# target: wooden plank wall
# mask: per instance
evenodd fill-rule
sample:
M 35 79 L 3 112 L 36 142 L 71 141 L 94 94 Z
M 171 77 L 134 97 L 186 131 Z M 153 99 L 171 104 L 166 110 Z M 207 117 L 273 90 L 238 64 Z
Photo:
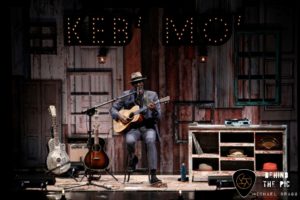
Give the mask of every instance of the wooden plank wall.
M 164 78 L 163 82 L 165 87 L 159 87 L 159 93 L 170 95 L 172 100 L 214 100 L 216 108 L 214 114 L 214 124 L 223 124 L 225 119 L 236 118 L 247 118 L 251 120 L 252 124 L 271 123 L 269 124 L 289 124 L 290 130 L 288 140 L 296 147 L 297 129 L 294 122 L 295 118 L 296 109 L 287 109 L 297 105 L 295 101 L 286 105 L 287 100 L 282 99 L 282 107 L 273 110 L 274 117 L 267 107 L 252 106 L 236 107 L 234 103 L 234 94 L 233 81 L 234 73 L 233 52 L 234 36 L 222 46 L 208 46 L 208 62 L 203 64 L 198 62 L 196 57 L 197 53 L 197 49 L 193 47 L 171 46 L 173 47 L 164 46 L 159 42 L 153 42 L 153 35 L 157 35 L 156 30 L 160 28 L 158 27 L 159 21 L 150 21 L 154 24 L 147 24 L 149 29 L 143 29 L 146 33 L 142 35 L 143 46 L 142 46 L 144 58 L 141 62 L 152 62 L 143 65 L 143 70 L 152 76 L 150 87 L 157 90 L 157 85 L 156 77 Z M 173 133 L 172 120 L 173 107 L 169 104 L 165 106 L 165 114 L 162 119 L 163 125 L 160 126 L 162 140 L 160 152 L 160 169 L 165 173 L 177 173 L 181 162 L 187 162 L 187 144 L 181 143 L 175 143 Z M 266 4 L 257 2 L 252 4 L 246 9 L 246 13 L 258 13 L 258 15 L 246 15 L 247 19 L 253 23 L 261 23 L 261 15 L 268 16 L 275 12 L 280 12 L 278 8 L 278 4 L 270 8 Z M 286 89 L 287 82 L 282 85 L 284 96 L 290 96 L 294 99 L 296 94 L 292 92 L 297 86 L 294 79 L 289 79 L 289 88 Z M 297 164 L 292 160 L 298 160 L 293 156 L 297 155 L 297 148 L 291 147 L 289 152 L 290 156 L 290 170 L 297 171 Z M 283 69 L 287 69 L 291 71 L 287 61 L 283 60 Z M 183 126 L 180 137 L 187 138 L 186 131 Z M 162 52 L 157 59 L 150 56 L 157 52 Z M 157 16 L 156 10 L 149 10 L 150 15 Z M 284 12 L 293 13 L 288 5 Z M 265 116 L 268 112 L 268 120 L 262 120 L 261 116 Z M 280 117 L 281 115 L 286 116 L 287 112 L 291 113 L 290 117 Z M 292 62 L 289 58 L 288 61 L 296 64 L 296 56 Z M 262 7 L 265 9 L 263 13 L 258 9 Z M 284 21 L 278 19 L 277 23 L 284 23 Z M 161 65 L 155 63 L 162 61 L 165 63 Z M 190 111 L 186 110 L 187 118 Z M 154 68 L 158 68 L 159 73 L 153 74 L 158 71 Z M 289 74 L 282 77 L 291 77 Z M 296 16 L 291 14 L 290 17 L 293 18 Z M 294 56 L 293 52 L 288 56 Z M 150 19 L 156 20 L 155 16 Z M 161 36 L 158 41 L 162 41 Z M 291 47 L 285 45 L 287 49 Z M 151 60 L 145 59 L 151 57 Z M 281 71 L 285 74 L 288 72 Z M 288 25 L 294 25 L 293 23 Z M 157 43 L 158 45 L 152 43 Z
M 157 91 L 161 97 L 169 95 L 172 101 L 162 106 L 163 115 L 159 125 L 162 141 L 158 144 L 159 152 L 159 173 L 179 173 L 180 163 L 184 162 L 188 165 L 188 148 L 187 143 L 176 143 L 174 138 L 173 115 L 173 101 L 183 100 L 188 101 L 208 100 L 215 101 L 214 124 L 224 124 L 224 119 L 233 118 L 249 118 L 253 124 L 266 123 L 285 123 L 290 126 L 288 139 L 290 145 L 289 156 L 291 170 L 298 171 L 297 117 L 296 113 L 297 105 L 297 76 L 297 46 L 295 46 L 298 37 L 296 23 L 291 23 L 291 27 L 287 27 L 286 36 L 283 41 L 289 36 L 292 41 L 287 41 L 290 45 L 283 47 L 287 49 L 282 67 L 288 68 L 292 73 L 285 75 L 285 88 L 284 92 L 285 96 L 291 96 L 294 101 L 283 101 L 286 105 L 270 108 L 253 106 L 249 107 L 238 107 L 234 106 L 233 89 L 234 65 L 232 57 L 234 36 L 222 46 L 208 46 L 208 63 L 200 63 L 197 57 L 197 46 L 163 46 L 162 41 L 162 17 L 165 10 L 157 8 L 150 8 L 143 13 L 145 18 L 141 28 L 133 27 L 133 36 L 131 42 L 123 48 L 119 48 L 110 55 L 113 62 L 114 85 L 113 92 L 114 97 L 120 95 L 121 91 L 130 88 L 130 73 L 140 70 L 147 78 L 146 87 Z M 84 68 L 93 66 L 97 68 L 102 68 L 96 61 L 97 48 L 66 47 L 63 43 L 63 27 L 62 20 L 64 10 L 79 8 L 78 1 L 67 1 L 56 0 L 42 2 L 31 1 L 30 12 L 32 18 L 51 18 L 57 21 L 57 36 L 58 44 L 57 55 L 31 55 L 31 79 L 37 79 L 41 80 L 54 79 L 62 80 L 62 123 L 65 136 L 69 138 L 69 109 L 68 83 L 66 69 L 79 66 Z M 295 11 L 292 5 L 286 5 L 285 9 L 279 9 L 281 4 L 275 4 L 271 1 L 272 7 L 268 7 L 268 1 L 251 1 L 245 10 L 245 16 L 248 21 L 258 23 L 271 22 L 272 17 L 280 13 L 291 20 L 296 20 Z M 107 140 L 107 151 L 112 162 L 111 169 L 115 172 L 123 172 L 125 153 L 124 141 L 122 136 L 114 136 Z M 180 131 L 180 137 L 187 139 L 187 130 L 184 126 Z M 190 114 L 189 109 L 183 110 L 181 112 L 182 117 L 188 118 Z M 207 1 L 199 1 L 203 9 Z M 229 1 L 229 6 L 235 7 L 234 1 Z M 276 18 L 278 23 L 285 24 L 280 18 Z M 294 34 L 290 35 L 291 30 Z M 106 65 L 103 67 L 112 67 Z

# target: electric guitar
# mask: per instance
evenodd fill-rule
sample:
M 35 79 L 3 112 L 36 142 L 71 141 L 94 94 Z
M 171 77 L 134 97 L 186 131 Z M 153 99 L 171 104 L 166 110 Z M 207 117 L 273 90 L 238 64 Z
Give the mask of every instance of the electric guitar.
M 129 119 L 129 122 L 125 124 L 120 121 L 122 120 L 113 120 L 113 128 L 115 132 L 120 133 L 124 131 L 130 124 L 137 123 L 141 121 L 142 121 L 141 114 L 139 113 L 141 113 L 148 109 L 147 107 L 140 108 L 137 104 L 130 109 L 123 109 L 119 111 L 120 113 Z M 156 104 L 161 103 L 165 103 L 169 101 L 171 97 L 167 96 L 163 98 L 162 98 L 155 102 L 153 103 Z
M 48 141 L 49 153 L 47 157 L 47 166 L 48 170 L 55 174 L 60 174 L 64 173 L 69 170 L 71 166 L 67 152 L 66 154 L 66 149 L 65 144 L 61 143 L 59 139 L 56 122 L 56 109 L 54 105 L 50 105 L 48 110 L 49 110 L 51 117 L 52 121 L 53 133 L 53 138 L 52 138 Z
M 103 148 L 105 143 L 104 139 L 100 138 L 101 139 L 99 143 L 99 136 L 98 138 L 99 131 L 98 133 L 99 124 L 98 124 L 94 126 L 96 130 L 97 131 L 93 130 L 94 134 L 94 143 L 89 150 L 85 156 L 84 160 L 84 164 L 86 168 L 93 169 L 105 169 L 108 167 L 109 163 L 109 159 L 107 155 L 104 151 Z

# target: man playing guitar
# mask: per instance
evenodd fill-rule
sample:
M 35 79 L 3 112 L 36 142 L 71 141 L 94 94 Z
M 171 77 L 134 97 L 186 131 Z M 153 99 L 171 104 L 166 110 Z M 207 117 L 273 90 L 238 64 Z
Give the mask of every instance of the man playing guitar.
M 131 168 L 134 170 L 138 161 L 137 156 L 135 156 L 135 145 L 138 140 L 141 140 L 145 142 L 147 146 L 148 165 L 151 174 L 150 179 L 150 184 L 160 183 L 161 181 L 156 175 L 158 158 L 157 160 L 157 155 L 156 140 L 160 141 L 159 131 L 158 130 L 157 123 L 161 115 L 161 111 L 160 104 L 154 102 L 158 102 L 158 96 L 156 92 L 148 90 L 144 90 L 144 83 L 143 81 L 147 78 L 142 76 L 141 72 L 136 72 L 131 74 L 131 83 L 133 87 L 131 90 L 124 91 L 123 93 L 126 97 L 118 100 L 113 103 L 111 110 L 111 114 L 113 119 L 118 122 L 122 124 L 126 127 L 122 132 L 124 133 L 126 140 L 128 154 L 130 159 L 129 166 Z M 134 116 L 127 116 L 122 113 L 122 109 L 127 109 L 129 110 L 135 106 L 137 106 L 141 109 L 138 116 L 139 120 L 137 120 L 133 123 L 131 123 Z

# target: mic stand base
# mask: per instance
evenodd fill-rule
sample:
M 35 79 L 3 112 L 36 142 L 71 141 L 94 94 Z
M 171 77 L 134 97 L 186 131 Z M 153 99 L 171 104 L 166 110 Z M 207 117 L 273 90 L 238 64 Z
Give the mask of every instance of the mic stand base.
M 113 188 L 103 185 L 99 185 L 95 183 L 92 182 L 92 180 L 99 180 L 101 177 L 101 173 L 98 177 L 94 177 L 95 174 L 101 172 L 101 171 L 105 171 L 106 173 L 110 175 L 118 182 L 118 179 L 110 172 L 108 168 L 104 169 L 97 170 L 91 169 L 86 168 L 85 170 L 85 174 L 83 176 L 80 180 L 80 182 L 82 181 L 84 177 L 87 177 L 88 182 L 87 183 L 74 186 L 64 188 L 65 190 L 79 187 L 84 186 L 92 185 L 97 187 L 101 187 L 108 190 L 110 190 Z M 78 182 L 77 178 L 76 180 L 75 178 L 76 182 Z
M 94 171 L 92 170 L 85 170 L 85 174 L 84 175 L 81 179 L 80 181 L 82 181 L 84 177 L 87 177 L 87 182 L 83 184 L 75 185 L 76 186 L 65 187 L 64 190 L 72 189 L 75 188 L 84 186 L 88 186 L 90 185 L 103 188 L 107 190 L 111 190 L 111 187 L 106 186 L 104 185 L 100 185 L 92 182 L 92 180 L 99 180 L 101 176 L 100 174 L 99 177 L 96 178 L 92 175 L 94 175 Z M 75 180 L 77 181 L 76 178 Z

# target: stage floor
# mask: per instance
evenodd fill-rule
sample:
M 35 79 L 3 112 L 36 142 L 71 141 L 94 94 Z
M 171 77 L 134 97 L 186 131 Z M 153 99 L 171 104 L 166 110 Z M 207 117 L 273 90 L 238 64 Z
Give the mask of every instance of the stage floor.
M 178 199 L 191 200 L 199 199 L 206 200 L 216 199 L 220 197 L 224 199 L 282 199 L 293 200 L 298 199 L 298 184 L 296 176 L 291 176 L 289 188 L 267 187 L 264 186 L 264 179 L 258 178 L 257 179 L 254 186 L 249 194 L 246 198 L 241 197 L 235 187 L 225 187 L 219 188 L 215 185 L 209 185 L 208 182 L 182 182 L 178 180 L 179 175 L 157 175 L 166 185 L 159 187 L 154 187 L 149 184 L 148 175 L 143 174 L 139 175 L 134 174 L 130 176 L 130 181 L 124 183 L 124 175 L 117 175 L 101 174 L 99 180 L 88 181 L 87 176 L 81 175 L 75 178 L 71 177 L 55 177 L 55 183 L 42 188 L 40 187 L 28 187 L 18 190 L 13 193 L 15 199 L 19 198 L 26 199 L 27 197 L 31 199 L 39 199 L 54 200 L 61 199 L 62 194 L 65 194 L 66 199 L 106 199 L 104 200 L 116 199 L 120 200 L 125 199 L 135 200 L 139 199 L 146 200 L 158 199 L 169 200 L 174 200 Z M 97 175 L 92 176 L 97 178 Z
M 62 194 L 65 194 L 66 199 L 70 199 L 74 200 L 79 199 L 107 199 L 105 200 L 116 199 L 120 200 L 127 199 L 140 199 L 144 200 L 161 199 L 165 200 L 182 199 L 180 194 L 182 194 L 183 199 L 193 200 L 196 199 L 209 200 L 219 198 L 226 199 L 284 199 L 293 200 L 298 199 L 299 195 L 298 193 L 299 187 L 297 176 L 293 175 L 288 179 L 290 186 L 285 188 L 281 187 L 265 186 L 265 178 L 257 178 L 251 191 L 246 198 L 243 198 L 237 191 L 235 187 L 225 186 L 224 184 L 221 188 L 214 185 L 209 185 L 208 182 L 188 182 L 190 181 L 183 182 L 179 181 L 179 175 L 158 175 L 158 177 L 166 184 L 161 187 L 155 187 L 149 184 L 148 175 L 143 174 L 139 175 L 135 174 L 130 176 L 130 181 L 124 183 L 124 175 L 116 175 L 112 176 L 108 174 L 101 174 L 98 180 L 88 181 L 87 176 L 81 175 L 75 178 L 71 177 L 55 177 L 55 184 L 49 184 L 45 187 L 26 187 L 13 193 L 17 200 L 17 197 L 27 197 L 31 199 L 61 199 Z M 282 179 L 277 179 L 273 181 L 276 184 Z M 93 177 L 98 178 L 99 175 L 94 175 Z M 37 198 L 32 198 L 34 196 Z
M 207 191 L 216 190 L 216 186 L 209 186 L 207 182 L 193 182 L 191 183 L 187 181 L 185 182 L 178 181 L 179 175 L 158 175 L 158 179 L 159 177 L 165 185 L 159 186 L 153 186 L 149 183 L 148 179 L 148 175 L 131 175 L 129 182 L 124 182 L 124 175 L 115 175 L 113 176 L 119 180 L 115 180 L 112 175 L 101 175 L 100 180 L 93 180 L 89 182 L 86 176 L 82 176 L 75 179 L 76 178 L 56 178 L 56 182 L 55 185 L 48 185 L 47 188 L 48 191 L 60 191 L 63 189 L 66 191 L 100 191 L 104 190 L 121 191 L 180 191 L 192 191 L 203 190 Z
M 207 182 L 196 182 L 190 183 L 189 181 L 185 182 L 178 181 L 179 175 L 158 175 L 158 178 L 167 185 L 160 187 L 155 187 L 151 186 L 148 180 L 148 175 L 131 175 L 129 182 L 124 183 L 124 175 L 113 175 L 119 180 L 117 181 L 110 175 L 101 175 L 100 179 L 91 181 L 90 184 L 86 176 L 81 175 L 75 179 L 73 178 L 63 178 L 55 177 L 55 185 L 48 185 L 45 189 L 37 188 L 31 188 L 29 187 L 24 190 L 15 193 L 15 199 L 22 198 L 22 199 L 55 200 L 61 200 L 64 193 L 65 199 L 80 200 L 84 199 L 127 200 L 151 200 L 155 199 L 170 200 L 197 200 L 195 199 L 210 200 L 219 198 L 226 199 L 241 199 L 235 188 L 224 188 L 217 190 L 216 186 L 209 186 Z M 94 184 L 100 185 L 96 187 Z

